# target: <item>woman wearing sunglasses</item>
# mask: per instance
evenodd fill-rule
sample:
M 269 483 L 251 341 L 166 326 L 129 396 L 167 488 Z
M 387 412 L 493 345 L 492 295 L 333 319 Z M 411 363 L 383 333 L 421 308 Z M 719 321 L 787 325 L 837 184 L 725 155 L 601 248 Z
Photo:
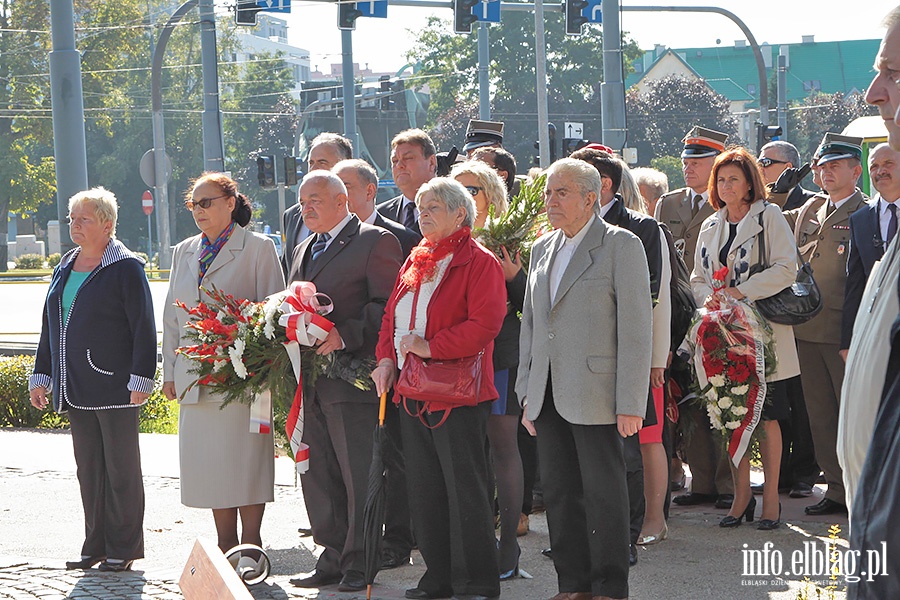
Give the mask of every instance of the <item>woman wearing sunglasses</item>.
M 189 372 L 190 361 L 175 352 L 178 347 L 189 344 L 184 327 L 189 315 L 175 306 L 176 299 L 191 308 L 208 299 L 200 288 L 209 289 L 213 286 L 238 298 L 260 301 L 286 287 L 274 243 L 266 237 L 246 230 L 252 214 L 249 198 L 238 192 L 236 182 L 223 173 L 207 172 L 194 181 L 185 203 L 200 231 L 198 235 L 184 240 L 175 247 L 163 327 L 163 391 L 169 399 L 180 398 L 179 436 L 182 503 L 191 507 L 212 509 L 220 548 L 223 552 L 239 544 L 237 521 L 240 514 L 242 529 L 239 543 L 261 545 L 260 527 L 266 503 L 274 500 L 274 451 L 272 434 L 250 433 L 250 404 L 234 402 L 222 407 L 222 398 L 208 387 L 199 385 L 186 389 L 197 378 Z M 259 556 L 241 556 L 235 565 L 242 577 L 252 580 L 261 568 Z

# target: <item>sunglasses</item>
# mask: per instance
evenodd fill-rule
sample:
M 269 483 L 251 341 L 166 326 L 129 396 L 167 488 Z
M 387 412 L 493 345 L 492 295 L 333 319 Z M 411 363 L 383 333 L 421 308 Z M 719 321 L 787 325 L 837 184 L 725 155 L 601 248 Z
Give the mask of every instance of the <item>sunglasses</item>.
M 189 211 L 193 211 L 195 207 L 199 207 L 203 209 L 208 209 L 211 205 L 213 200 L 223 198 L 230 197 L 227 195 L 216 196 L 218 197 L 207 198 L 203 198 L 197 201 L 188 200 L 185 202 L 185 206 Z
M 479 193 L 485 189 L 483 187 L 475 186 L 464 186 L 469 193 L 474 197 L 475 196 Z
M 784 161 L 773 159 L 766 157 L 758 159 L 758 164 L 763 167 L 766 168 L 774 164 L 787 164 L 788 161 Z

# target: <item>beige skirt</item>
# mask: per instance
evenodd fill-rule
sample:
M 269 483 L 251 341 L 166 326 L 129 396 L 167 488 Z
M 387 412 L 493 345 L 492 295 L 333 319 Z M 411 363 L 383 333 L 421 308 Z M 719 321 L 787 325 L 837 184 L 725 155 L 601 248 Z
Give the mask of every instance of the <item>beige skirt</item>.
M 198 508 L 232 508 L 274 501 L 274 446 L 272 434 L 249 433 L 250 405 L 233 402 L 223 408 L 220 402 L 210 401 L 211 396 L 201 391 L 199 404 L 181 404 L 179 419 L 179 442 L 182 504 Z

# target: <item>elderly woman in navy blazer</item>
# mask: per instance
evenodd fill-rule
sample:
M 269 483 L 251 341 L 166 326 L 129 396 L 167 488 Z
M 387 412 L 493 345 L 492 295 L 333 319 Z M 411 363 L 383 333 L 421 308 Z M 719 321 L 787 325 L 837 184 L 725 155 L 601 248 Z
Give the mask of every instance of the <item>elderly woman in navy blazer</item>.
M 151 297 L 143 261 L 116 239 L 117 203 L 115 196 L 101 187 L 75 194 L 69 201 L 70 238 L 78 246 L 65 254 L 54 271 L 44 307 L 41 336 L 30 381 L 31 403 L 38 409 L 47 408 L 50 390 L 54 409 L 69 416 L 85 519 L 85 538 L 80 559 L 66 563 L 68 569 L 87 569 L 100 562 L 100 570 L 117 571 L 129 569 L 134 559 L 143 558 L 143 528 L 144 496 L 138 439 L 140 405 L 146 401 L 153 388 L 156 365 L 156 330 Z

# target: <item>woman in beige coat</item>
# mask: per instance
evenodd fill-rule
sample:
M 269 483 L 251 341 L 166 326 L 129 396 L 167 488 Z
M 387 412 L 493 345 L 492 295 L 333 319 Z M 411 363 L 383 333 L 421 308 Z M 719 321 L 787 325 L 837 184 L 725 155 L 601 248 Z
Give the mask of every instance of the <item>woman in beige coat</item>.
M 797 272 L 796 249 L 792 233 L 778 206 L 765 203 L 766 189 L 758 166 L 754 158 L 743 148 L 732 148 L 719 155 L 714 164 L 709 183 L 710 204 L 718 211 L 703 223 L 698 239 L 691 283 L 698 306 L 706 303 L 712 294 L 712 274 L 723 266 L 728 266 L 728 286 L 722 292 L 736 299 L 751 302 L 774 295 L 793 284 Z M 766 482 L 771 483 L 764 488 L 762 517 L 757 529 L 776 529 L 780 524 L 780 504 L 778 500 L 777 482 L 779 475 L 782 439 L 777 419 L 789 416 L 789 406 L 783 381 L 800 373 L 792 327 L 771 323 L 775 344 L 776 370 L 767 377 L 767 395 L 762 417 L 763 435 L 760 441 L 760 450 Z M 735 495 L 731 510 L 719 524 L 723 527 L 739 526 L 743 517 L 752 522 L 756 504 L 751 492 L 749 455 L 745 455 L 736 470 L 732 471 L 735 484 Z M 759 235 L 765 236 L 766 257 L 759 257 Z M 767 262 L 768 268 L 751 275 L 751 267 Z
M 258 301 L 285 288 L 285 283 L 275 247 L 271 239 L 244 229 L 252 217 L 248 198 L 237 191 L 237 183 L 223 173 L 206 173 L 194 182 L 185 202 L 202 234 L 183 240 L 175 247 L 167 300 L 164 311 L 163 352 L 164 393 L 169 399 L 180 398 L 179 437 L 182 503 L 192 507 L 212 509 L 220 548 L 224 552 L 238 544 L 237 520 L 240 513 L 242 529 L 240 542 L 261 545 L 260 529 L 266 502 L 274 501 L 274 450 L 272 434 L 252 433 L 250 429 L 250 404 L 234 402 L 222 407 L 222 398 L 209 388 L 199 385 L 186 389 L 197 377 L 190 373 L 191 362 L 175 352 L 177 348 L 191 343 L 185 336 L 186 312 L 173 306 L 178 299 L 190 308 L 207 299 L 199 286 L 209 289 L 213 286 L 238 298 Z M 261 569 L 258 556 L 243 556 L 235 566 L 243 577 L 252 580 Z

